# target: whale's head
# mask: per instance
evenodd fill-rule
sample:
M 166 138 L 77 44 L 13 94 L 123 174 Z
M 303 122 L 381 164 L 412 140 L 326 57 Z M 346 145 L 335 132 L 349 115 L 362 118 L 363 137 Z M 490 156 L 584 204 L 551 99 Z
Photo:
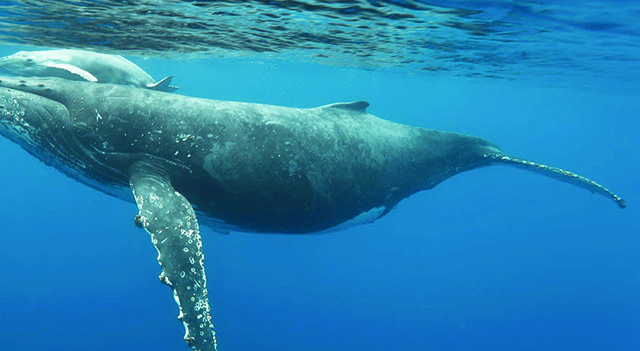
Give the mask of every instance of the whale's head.
M 47 58 L 43 55 L 43 51 L 21 51 L 14 54 L 0 58 L 0 72 L 7 74 L 18 76 L 39 76 L 47 67 L 45 63 Z
M 95 109 L 96 103 L 83 85 L 72 84 L 67 80 L 56 78 L 40 78 L 6 77 L 0 76 L 0 134 L 18 144 L 24 149 L 45 163 L 55 167 L 75 179 L 88 183 L 85 179 L 99 173 L 109 178 L 105 182 L 122 183 L 122 176 L 113 170 L 104 170 L 104 164 L 90 144 L 95 139 L 94 126 L 89 124 L 99 115 Z M 86 83 L 94 86 L 98 84 Z
M 100 90 L 101 86 L 90 83 L 83 85 L 73 81 L 57 78 L 21 77 L 0 77 L 0 94 L 4 108 L 2 119 L 3 123 L 15 129 L 21 127 L 15 124 L 16 119 L 28 124 L 32 127 L 21 126 L 25 128 L 42 132 L 50 131 L 53 123 L 58 132 L 80 137 L 89 133 L 91 129 L 95 129 L 95 124 L 98 114 L 96 107 L 101 93 L 92 91 L 92 87 Z
M 42 83 L 30 84 L 26 78 L 0 77 L 0 134 L 17 143 L 34 155 L 39 150 L 46 150 L 52 147 L 52 142 L 62 137 L 69 128 L 70 124 L 70 113 L 64 103 L 43 94 L 34 93 L 29 91 L 29 84 L 45 92 L 49 93 Z

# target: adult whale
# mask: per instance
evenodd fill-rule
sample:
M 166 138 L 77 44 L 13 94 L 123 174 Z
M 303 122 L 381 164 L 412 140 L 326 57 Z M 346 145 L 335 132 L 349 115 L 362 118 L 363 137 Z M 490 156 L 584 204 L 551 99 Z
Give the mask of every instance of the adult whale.
M 0 77 L 0 133 L 21 145 L 27 151 L 70 176 L 103 192 L 136 202 L 139 210 L 134 222 L 148 231 L 162 267 L 160 280 L 172 288 L 186 330 L 185 341 L 195 350 L 217 350 L 217 341 L 211 321 L 202 248 L 197 216 L 219 230 L 233 229 L 262 232 L 297 233 L 315 232 L 376 219 L 387 213 L 402 199 L 418 191 L 431 188 L 457 173 L 492 164 L 508 164 L 543 173 L 580 186 L 613 199 L 622 208 L 625 202 L 612 192 L 590 180 L 567 171 L 508 156 L 496 146 L 478 137 L 412 127 L 383 120 L 366 113 L 366 102 L 340 103 L 306 109 L 201 99 L 118 85 L 85 83 L 53 78 L 48 79 Z
M 31 51 L 21 51 L 5 57 L 0 58 L 0 70 L 7 74 L 19 76 L 56 77 L 74 80 L 128 85 L 155 90 L 171 92 L 179 88 L 170 84 L 172 76 L 166 77 L 157 82 L 144 70 L 132 62 L 119 55 L 112 55 L 80 50 L 66 49 Z

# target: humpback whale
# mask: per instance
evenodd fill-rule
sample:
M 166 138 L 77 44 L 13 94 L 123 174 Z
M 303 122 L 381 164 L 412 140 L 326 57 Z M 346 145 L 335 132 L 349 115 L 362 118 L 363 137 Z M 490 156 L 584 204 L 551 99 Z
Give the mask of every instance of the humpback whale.
M 34 51 L 21 51 L 6 57 L 0 58 L 0 70 L 7 74 L 21 76 L 54 77 L 77 80 L 128 85 L 155 90 L 171 92 L 179 88 L 170 84 L 173 76 L 168 76 L 157 82 L 147 73 L 137 65 L 121 56 L 97 53 L 89 51 L 66 49 Z
M 367 102 L 336 103 L 314 108 L 297 108 L 195 98 L 121 85 L 93 83 L 52 78 L 0 77 L 0 134 L 14 141 L 31 154 L 76 180 L 103 192 L 135 203 L 139 210 L 133 222 L 149 233 L 161 266 L 160 281 L 171 288 L 180 311 L 179 318 L 186 330 L 185 341 L 194 350 L 217 350 L 218 341 L 212 325 L 199 223 L 204 223 L 219 231 L 232 230 L 272 233 L 309 233 L 340 229 L 348 225 L 373 221 L 387 214 L 398 202 L 414 193 L 432 188 L 449 177 L 477 168 L 497 164 L 510 165 L 537 172 L 582 187 L 611 199 L 620 207 L 626 207 L 623 199 L 594 181 L 565 170 L 510 156 L 495 145 L 481 138 L 455 133 L 419 128 L 387 121 L 367 113 Z

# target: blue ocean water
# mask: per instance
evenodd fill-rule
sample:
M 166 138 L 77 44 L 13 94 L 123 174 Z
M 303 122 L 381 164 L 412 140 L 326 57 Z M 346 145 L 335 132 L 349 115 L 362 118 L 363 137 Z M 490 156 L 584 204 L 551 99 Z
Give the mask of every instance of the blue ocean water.
M 616 26 L 601 25 L 597 35 L 589 28 L 553 33 L 553 39 L 567 38 L 567 56 L 602 49 L 602 37 L 620 39 L 614 53 L 626 59 L 600 57 L 596 74 L 579 66 L 548 63 L 548 73 L 525 63 L 518 69 L 508 65 L 505 72 L 520 71 L 514 78 L 457 74 L 456 67 L 436 72 L 397 67 L 384 69 L 307 60 L 281 60 L 276 56 L 207 54 L 195 57 L 126 56 L 157 78 L 172 74 L 183 95 L 310 108 L 335 101 L 369 100 L 371 114 L 402 123 L 481 136 L 512 154 L 578 172 L 609 187 L 627 199 L 628 209 L 620 210 L 612 202 L 570 185 L 517 169 L 495 166 L 457 175 L 431 190 L 411 196 L 378 222 L 340 232 L 321 235 L 259 235 L 233 232 L 224 236 L 204 227 L 203 233 L 213 317 L 222 350 L 590 350 L 640 350 L 640 216 L 637 209 L 640 144 L 640 80 L 640 49 L 632 43 L 635 33 L 620 23 Z M 171 291 L 158 282 L 159 265 L 147 234 L 133 225 L 136 206 L 105 195 L 69 179 L 3 138 L 0 142 L 0 234 L 0 350 L 187 350 Z M 572 9 L 573 19 L 594 17 L 589 14 L 601 1 Z M 10 44 L 5 40 L 0 56 L 38 47 Z M 612 1 L 608 11 L 630 17 L 639 15 Z M 571 46 L 576 36 L 594 40 L 594 47 Z M 482 71 L 482 61 L 459 69 Z M 564 48 L 562 40 L 554 48 Z

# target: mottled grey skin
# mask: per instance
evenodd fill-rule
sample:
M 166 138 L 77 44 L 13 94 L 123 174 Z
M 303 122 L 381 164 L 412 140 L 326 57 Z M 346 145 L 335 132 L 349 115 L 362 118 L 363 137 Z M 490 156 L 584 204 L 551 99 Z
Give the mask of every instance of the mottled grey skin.
M 257 232 L 306 233 L 327 230 L 368 211 L 371 221 L 387 213 L 403 198 L 429 188 L 458 173 L 494 163 L 509 164 L 544 173 L 610 197 L 624 208 L 622 199 L 594 182 L 564 170 L 510 157 L 494 145 L 480 138 L 407 126 L 380 119 L 365 112 L 366 103 L 336 104 L 307 109 L 290 108 L 257 104 L 200 99 L 117 85 L 84 83 L 52 78 L 44 79 L 0 77 L 0 133 L 18 143 L 32 154 L 70 176 L 102 191 L 131 201 L 130 188 L 140 211 L 135 223 L 148 230 L 159 253 L 158 259 L 163 269 L 160 281 L 172 287 L 181 311 L 180 317 L 187 329 L 186 341 L 195 350 L 216 350 L 216 341 L 210 320 L 200 236 L 196 215 L 219 230 L 230 228 Z
M 134 161 L 151 159 L 170 169 L 172 185 L 189 199 L 199 212 L 243 230 L 263 232 L 296 233 L 314 232 L 330 228 L 374 207 L 384 206 L 387 212 L 406 196 L 431 187 L 456 173 L 490 163 L 481 155 L 500 152 L 495 146 L 479 138 L 412 127 L 383 120 L 364 112 L 364 106 L 332 105 L 309 109 L 301 109 L 246 103 L 199 99 L 107 84 L 101 85 L 32 78 L 24 87 L 3 77 L 1 86 L 8 86 L 52 99 L 48 106 L 68 110 L 68 115 L 57 112 L 55 119 L 65 119 L 66 129 L 65 143 L 37 147 L 35 156 L 39 157 L 43 148 L 53 148 L 55 153 L 78 154 L 74 163 L 83 162 L 84 168 L 69 168 L 67 163 L 60 165 L 66 174 L 108 193 L 122 194 L 117 188 L 129 188 L 128 168 Z M 64 146 L 74 151 L 60 150 Z

